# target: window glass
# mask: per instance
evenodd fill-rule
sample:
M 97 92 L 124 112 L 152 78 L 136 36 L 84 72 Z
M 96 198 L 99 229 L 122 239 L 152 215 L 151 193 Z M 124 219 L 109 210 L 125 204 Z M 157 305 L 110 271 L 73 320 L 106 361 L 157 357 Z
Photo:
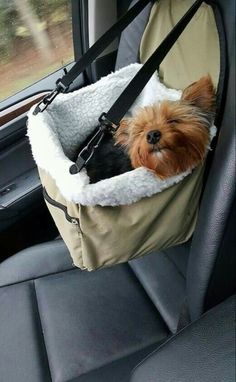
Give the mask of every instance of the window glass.
M 68 63 L 74 60 L 72 32 L 71 1 L 61 0 L 0 0 L 0 101 L 30 85 Z

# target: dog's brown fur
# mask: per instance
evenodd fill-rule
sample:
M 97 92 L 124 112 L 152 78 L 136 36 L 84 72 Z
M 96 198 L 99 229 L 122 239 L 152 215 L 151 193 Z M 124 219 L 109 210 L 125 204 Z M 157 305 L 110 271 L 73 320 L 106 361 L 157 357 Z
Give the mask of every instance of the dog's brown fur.
M 135 168 L 143 166 L 148 168 L 154 172 L 159 178 L 163 179 L 180 173 L 197 166 L 204 160 L 210 140 L 210 127 L 213 121 L 215 105 L 215 93 L 212 81 L 209 76 L 205 76 L 185 89 L 179 101 L 164 101 L 156 105 L 145 107 L 139 110 L 133 118 L 123 120 L 116 134 L 115 138 L 116 144 L 122 145 L 128 153 L 131 160 L 131 164 Z M 148 143 L 147 134 L 151 131 L 157 131 L 161 134 L 158 142 L 154 144 Z

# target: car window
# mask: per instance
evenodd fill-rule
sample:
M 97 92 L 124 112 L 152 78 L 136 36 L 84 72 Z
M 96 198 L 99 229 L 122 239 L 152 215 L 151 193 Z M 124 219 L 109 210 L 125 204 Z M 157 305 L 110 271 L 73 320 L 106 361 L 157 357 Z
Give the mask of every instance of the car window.
M 73 61 L 74 57 L 72 30 L 71 1 L 65 0 L 0 0 L 0 101 L 12 95 L 30 85 L 61 67 Z

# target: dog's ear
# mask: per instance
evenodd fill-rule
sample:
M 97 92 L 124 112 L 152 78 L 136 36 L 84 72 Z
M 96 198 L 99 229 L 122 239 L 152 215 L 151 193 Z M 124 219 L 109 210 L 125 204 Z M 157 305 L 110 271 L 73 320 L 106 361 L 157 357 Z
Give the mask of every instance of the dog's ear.
M 187 101 L 196 106 L 209 113 L 210 111 L 210 113 L 214 112 L 215 108 L 215 93 L 214 86 L 211 79 L 209 75 L 203 77 L 186 88 L 184 90 L 182 95 L 181 100 Z
M 128 146 L 129 136 L 129 119 L 123 119 L 121 122 L 119 127 L 115 134 L 115 138 L 116 144 L 118 144 L 123 145 L 127 147 Z

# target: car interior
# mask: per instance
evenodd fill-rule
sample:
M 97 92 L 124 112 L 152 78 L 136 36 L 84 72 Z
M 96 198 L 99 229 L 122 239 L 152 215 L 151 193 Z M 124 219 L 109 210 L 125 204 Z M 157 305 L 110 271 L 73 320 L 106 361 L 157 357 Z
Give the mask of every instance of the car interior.
M 69 11 L 66 22 L 70 23 L 72 59 L 65 63 L 61 57 L 58 66 L 43 76 L 37 66 L 40 77 L 0 98 L 0 335 L 0 382 L 7 382 L 171 382 L 212 382 L 235 382 L 235 334 L 236 250 L 235 219 L 236 215 L 235 184 L 235 0 L 223 0 L 205 1 L 200 8 L 211 7 L 216 26 L 219 57 L 218 110 L 215 123 L 219 132 L 207 159 L 202 193 L 195 230 L 190 240 L 177 246 L 153 252 L 129 262 L 90 272 L 76 268 L 51 216 L 45 204 L 37 168 L 32 155 L 27 134 L 27 111 L 54 88 L 56 80 L 63 75 L 63 67 L 70 69 L 95 41 L 139 0 L 121 0 L 46 0 L 46 7 L 52 14 L 52 3 L 57 4 L 55 13 L 59 20 L 61 4 L 68 3 Z M 136 62 L 144 62 L 150 54 L 149 46 L 152 39 L 156 45 L 163 39 L 166 15 L 175 21 L 173 14 L 180 12 L 178 0 L 152 0 L 109 47 L 74 82 L 69 91 L 78 89 L 95 82 L 111 72 Z M 161 67 L 162 79 L 177 87 L 172 81 L 176 74 L 174 53 L 172 59 Z M 26 4 L 37 7 L 37 2 L 24 0 L 17 9 L 17 1 L 9 2 L 13 17 L 17 12 L 28 26 L 24 13 Z M 199 41 L 204 35 L 206 40 L 206 52 L 214 47 L 208 35 L 212 25 L 208 18 L 204 29 L 199 32 Z M 8 81 L 7 70 L 13 72 L 13 64 L 10 69 L 1 59 L 0 78 Z M 55 28 L 59 40 L 64 38 L 60 22 Z M 194 0 L 180 0 L 186 10 L 193 4 Z M 18 36 L 19 56 L 26 37 Z M 31 70 L 31 64 L 26 56 L 23 64 Z M 0 0 L 0 13 L 4 14 L 4 2 Z M 190 41 L 190 49 L 194 50 L 197 40 Z M 27 15 L 35 23 L 32 10 Z M 192 77 L 186 64 L 187 79 Z M 155 26 L 158 22 L 163 33 Z M 0 55 L 4 52 L 0 43 Z M 16 75 L 19 68 L 14 64 Z M 59 49 L 55 41 L 55 52 Z M 159 6 L 165 13 L 161 15 Z M 182 61 L 187 61 L 183 53 Z

